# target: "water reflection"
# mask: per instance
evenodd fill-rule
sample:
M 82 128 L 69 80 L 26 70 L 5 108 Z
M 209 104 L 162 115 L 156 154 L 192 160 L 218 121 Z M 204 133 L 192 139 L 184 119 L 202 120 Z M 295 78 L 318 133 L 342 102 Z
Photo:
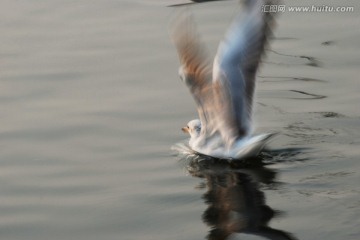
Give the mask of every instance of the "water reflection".
M 202 216 L 203 221 L 211 228 L 206 239 L 213 240 L 224 240 L 237 233 L 242 233 L 255 235 L 263 237 L 267 239 L 296 239 L 293 235 L 287 232 L 269 227 L 268 225 L 271 219 L 276 216 L 277 212 L 267 205 L 264 193 L 258 186 L 262 184 L 268 187 L 275 187 L 276 172 L 263 166 L 247 166 L 242 163 L 224 161 L 213 159 L 209 159 L 205 160 L 192 158 L 187 160 L 186 168 L 192 176 L 204 179 L 204 182 L 197 187 L 206 190 L 203 196 L 203 200 L 208 205 Z

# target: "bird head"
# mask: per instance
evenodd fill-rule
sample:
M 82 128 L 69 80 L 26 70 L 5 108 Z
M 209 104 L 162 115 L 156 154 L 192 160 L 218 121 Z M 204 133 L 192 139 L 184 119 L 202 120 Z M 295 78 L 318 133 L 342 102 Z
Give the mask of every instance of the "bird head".
M 182 131 L 186 133 L 189 133 L 191 137 L 196 137 L 200 135 L 201 129 L 201 123 L 199 119 L 194 119 L 196 120 L 190 120 L 192 121 L 188 122 L 187 126 L 182 128 Z

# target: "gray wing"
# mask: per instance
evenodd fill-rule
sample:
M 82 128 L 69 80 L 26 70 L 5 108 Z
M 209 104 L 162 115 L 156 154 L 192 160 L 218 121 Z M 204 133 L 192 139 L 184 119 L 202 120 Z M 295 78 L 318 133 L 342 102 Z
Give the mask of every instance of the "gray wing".
M 256 0 L 245 1 L 245 14 L 237 16 L 226 34 L 225 39 L 221 42 L 214 62 L 213 73 L 215 96 L 218 108 L 220 111 L 217 117 L 217 127 L 224 140 L 232 142 L 241 137 L 247 135 L 251 132 L 251 121 L 255 83 L 255 77 L 264 48 L 271 31 L 273 16 L 262 11 L 264 4 L 274 4 L 270 1 Z
M 201 129 L 203 137 L 204 136 L 208 135 L 214 118 L 212 116 L 213 109 L 211 106 L 213 101 L 212 92 L 212 67 L 211 62 L 206 53 L 206 49 L 201 42 L 196 31 L 194 23 L 190 15 L 182 13 L 174 21 L 171 28 L 173 32 L 171 33 L 172 39 L 177 49 L 181 66 L 179 72 L 181 78 L 185 83 L 189 89 L 197 105 L 198 112 L 202 125 Z

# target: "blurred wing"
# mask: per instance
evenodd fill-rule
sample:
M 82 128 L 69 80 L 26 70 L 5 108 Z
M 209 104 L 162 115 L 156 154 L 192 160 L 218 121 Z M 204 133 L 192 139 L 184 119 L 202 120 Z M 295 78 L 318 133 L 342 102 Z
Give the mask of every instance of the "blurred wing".
M 271 33 L 271 28 L 273 16 L 268 13 L 263 12 L 264 5 L 273 3 L 269 1 L 257 0 L 245 1 L 245 16 L 241 17 L 243 14 L 238 15 L 226 34 L 225 39 L 221 42 L 214 62 L 213 77 L 216 95 L 215 96 L 218 106 L 221 111 L 218 115 L 217 121 L 218 125 L 218 129 L 225 141 L 233 141 L 240 137 L 249 134 L 251 130 L 251 120 L 255 82 L 255 76 L 268 38 Z
M 180 76 L 189 89 L 197 105 L 198 112 L 202 126 L 202 135 L 207 133 L 211 120 L 209 108 L 212 102 L 212 69 L 211 62 L 207 56 L 205 49 L 200 40 L 196 32 L 195 25 L 190 16 L 182 14 L 175 20 L 172 26 L 172 38 L 178 53 L 181 66 L 179 72 Z

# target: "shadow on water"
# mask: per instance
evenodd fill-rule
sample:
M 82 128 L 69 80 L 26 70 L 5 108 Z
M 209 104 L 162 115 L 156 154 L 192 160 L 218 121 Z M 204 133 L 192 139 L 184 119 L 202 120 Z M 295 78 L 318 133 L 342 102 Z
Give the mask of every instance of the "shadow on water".
M 269 227 L 268 225 L 271 220 L 278 215 L 279 211 L 276 211 L 266 204 L 266 198 L 264 192 L 260 190 L 260 185 L 271 186 L 277 186 L 276 180 L 277 172 L 265 167 L 266 163 L 262 163 L 263 156 L 253 159 L 248 159 L 245 161 L 228 161 L 206 157 L 192 156 L 180 160 L 190 175 L 205 180 L 197 188 L 205 191 L 202 197 L 207 207 L 202 216 L 203 221 L 210 229 L 206 239 L 213 240 L 224 240 L 233 235 L 241 233 L 259 236 L 269 239 L 279 240 L 286 239 L 298 239 L 291 234 L 282 230 Z

